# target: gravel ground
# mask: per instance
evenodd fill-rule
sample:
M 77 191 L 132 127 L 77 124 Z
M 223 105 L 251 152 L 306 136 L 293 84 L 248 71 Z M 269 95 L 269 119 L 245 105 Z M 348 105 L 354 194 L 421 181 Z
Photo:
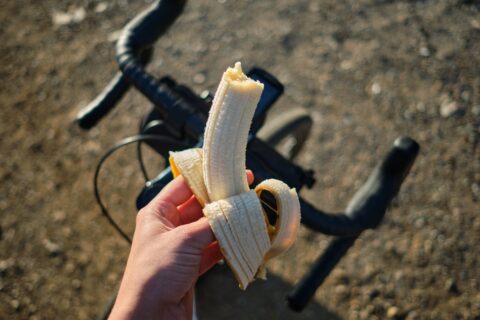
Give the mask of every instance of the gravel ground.
M 327 244 L 330 238 L 302 229 L 299 241 L 288 253 L 270 264 L 270 280 L 253 284 L 246 292 L 239 292 L 229 272 L 220 267 L 201 281 L 198 292 L 201 319 L 480 319 L 480 148 L 480 6 L 478 1 L 400 1 L 372 0 L 350 1 L 189 1 L 183 15 L 158 45 L 150 70 L 158 76 L 168 74 L 199 92 L 205 88 L 214 89 L 224 68 L 240 59 L 246 67 L 258 65 L 274 74 L 286 85 L 286 92 L 270 116 L 297 105 L 308 109 L 315 121 L 314 130 L 297 162 L 316 171 L 317 183 L 313 189 L 301 191 L 304 197 L 327 211 L 341 211 L 397 136 L 407 134 L 417 140 L 423 147 L 409 177 L 380 229 L 365 232 L 320 289 L 307 309 L 301 315 L 287 311 L 283 298 Z M 102 153 L 117 140 L 136 133 L 140 117 L 148 110 L 148 103 L 137 93 L 131 92 L 99 126 L 85 133 L 71 123 L 77 112 L 100 91 L 117 69 L 113 59 L 113 42 L 120 28 L 148 3 L 120 0 L 108 2 L 92 1 L 17 0 L 0 2 L 1 45 L 0 138 L 0 319 L 90 319 L 99 314 L 119 282 L 129 248 L 101 218 L 93 196 L 91 181 L 95 165 Z M 127 229 L 132 231 L 135 213 L 134 200 L 143 183 L 131 148 L 110 160 L 101 178 L 102 192 L 111 210 Z M 149 172 L 161 169 L 162 161 L 148 153 Z

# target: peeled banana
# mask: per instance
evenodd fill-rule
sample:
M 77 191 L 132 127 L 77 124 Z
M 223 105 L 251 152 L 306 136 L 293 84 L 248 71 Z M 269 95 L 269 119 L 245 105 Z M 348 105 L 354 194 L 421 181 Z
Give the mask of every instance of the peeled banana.
M 170 162 L 174 176 L 183 175 L 201 205 L 215 235 L 225 259 L 238 281 L 240 288 L 244 289 L 256 278 L 265 278 L 264 262 L 286 250 L 294 243 L 300 223 L 300 207 L 297 192 L 281 181 L 273 179 L 263 181 L 254 190 L 250 190 L 245 175 L 245 161 L 248 133 L 255 110 L 263 90 L 263 84 L 248 78 L 243 72 L 239 61 L 233 68 L 228 68 L 223 75 L 215 95 L 205 129 L 203 148 L 196 148 L 170 153 Z M 268 192 L 275 198 L 277 218 L 275 222 L 270 222 L 262 205 L 261 198 L 262 192 Z

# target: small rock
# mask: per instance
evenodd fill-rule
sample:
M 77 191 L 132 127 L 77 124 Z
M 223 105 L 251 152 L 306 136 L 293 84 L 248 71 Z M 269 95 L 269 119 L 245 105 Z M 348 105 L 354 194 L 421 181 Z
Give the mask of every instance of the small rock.
M 58 222 L 63 222 L 65 220 L 66 216 L 65 212 L 61 211 L 57 211 L 55 212 L 54 212 L 52 216 L 53 216 L 53 221 Z
M 449 293 L 457 295 L 460 294 L 459 288 L 458 287 L 455 281 L 455 280 L 450 278 L 450 279 L 447 280 L 445 284 L 445 288 Z
M 389 307 L 387 311 L 387 317 L 390 318 L 396 318 L 399 314 L 399 309 L 397 307 L 393 306 L 391 307 Z
M 419 316 L 418 312 L 414 311 L 411 311 L 410 313 L 409 311 L 406 317 L 406 320 L 415 320 L 419 318 Z
M 426 47 L 424 46 L 420 48 L 419 53 L 422 57 L 426 57 L 430 56 L 430 50 Z
M 73 288 L 77 289 L 77 290 L 81 288 L 81 281 L 78 279 L 74 279 L 73 278 L 72 283 Z
M 43 243 L 45 248 L 46 248 L 50 255 L 51 256 L 56 256 L 62 253 L 62 250 L 60 245 L 49 240 L 48 239 L 44 239 Z
M 79 255 L 78 253 L 77 260 L 80 267 L 83 267 L 89 264 L 91 259 L 90 258 L 90 257 L 87 253 L 83 252 L 82 251 Z
M 472 19 L 470 22 L 470 23 L 472 27 L 473 28 L 479 30 L 480 30 L 480 21 L 478 20 Z
M 475 182 L 471 185 L 471 190 L 473 194 L 477 197 L 480 197 L 480 184 L 479 184 Z
M 422 102 L 418 102 L 420 103 L 417 103 L 415 107 L 418 112 L 424 112 L 426 111 L 426 107 L 424 103 Z
M 466 90 L 464 90 L 463 92 L 462 90 L 460 97 L 461 95 L 461 99 L 467 102 L 471 99 L 471 95 L 470 91 Z
M 407 121 L 411 121 L 414 120 L 415 116 L 414 112 L 413 112 L 410 110 L 406 110 L 403 115 L 404 119 L 409 120 Z
M 380 85 L 376 82 L 374 82 L 371 87 L 371 90 L 372 94 L 376 95 L 380 94 L 382 89 L 381 89 Z
M 320 4 L 316 2 L 311 2 L 308 8 L 309 11 L 313 13 L 317 13 L 320 12 L 321 8 Z
M 441 104 L 440 109 L 440 113 L 443 118 L 448 118 L 454 116 L 458 116 L 463 115 L 464 111 L 463 107 L 460 106 L 457 102 L 453 101 L 445 101 Z
M 205 82 L 206 78 L 204 74 L 202 73 L 198 73 L 194 75 L 193 80 L 195 84 L 203 84 Z
M 37 308 L 34 304 L 30 303 L 29 305 L 28 303 L 28 308 L 27 306 L 29 314 L 31 314 L 31 315 L 37 312 Z
M 8 259 L 4 260 L 0 260 L 0 276 L 4 275 L 8 270 L 9 269 L 13 266 L 14 266 L 14 260 L 12 259 Z
M 480 116 L 480 105 L 475 105 L 474 107 L 473 105 L 472 111 L 473 115 L 478 116 Z
M 64 269 L 66 273 L 70 274 L 74 272 L 76 268 L 75 264 L 71 262 L 67 262 Z
M 344 284 L 340 284 L 335 286 L 334 290 L 337 295 L 344 295 L 347 291 L 348 293 L 348 289 L 347 286 L 343 285 Z
M 19 310 L 20 306 L 20 302 L 18 300 L 14 299 L 13 298 L 10 303 L 13 309 L 14 308 L 15 310 Z
M 84 20 L 86 16 L 86 12 L 84 8 L 82 7 L 71 7 L 67 12 L 55 11 L 52 14 L 52 21 L 54 25 L 59 26 L 69 25 L 71 24 L 78 23 Z
M 117 30 L 112 32 L 108 35 L 107 40 L 110 42 L 116 42 L 119 38 L 122 33 L 122 30 Z
M 108 8 L 108 3 L 106 2 L 102 2 L 98 3 L 95 7 L 94 10 L 96 13 L 101 13 L 107 10 Z

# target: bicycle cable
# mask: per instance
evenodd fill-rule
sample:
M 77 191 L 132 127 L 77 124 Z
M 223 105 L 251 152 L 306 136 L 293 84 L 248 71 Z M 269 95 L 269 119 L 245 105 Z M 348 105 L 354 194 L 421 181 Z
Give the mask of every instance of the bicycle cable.
M 127 234 L 118 224 L 110 214 L 101 198 L 98 186 L 98 177 L 103 164 L 113 153 L 125 146 L 135 143 L 139 143 L 143 141 L 156 141 L 166 143 L 178 144 L 178 141 L 167 136 L 147 134 L 141 134 L 128 137 L 121 140 L 106 151 L 97 164 L 93 180 L 93 184 L 95 197 L 103 215 L 114 229 L 131 245 L 132 240 Z M 140 166 L 145 179 L 148 181 L 148 179 L 141 155 L 141 151 L 137 151 L 139 156 Z

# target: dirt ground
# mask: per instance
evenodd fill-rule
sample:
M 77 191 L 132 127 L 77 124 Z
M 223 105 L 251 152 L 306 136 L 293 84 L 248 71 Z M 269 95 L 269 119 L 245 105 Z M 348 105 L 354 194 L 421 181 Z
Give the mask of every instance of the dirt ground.
M 157 75 L 169 74 L 199 92 L 205 88 L 214 89 L 224 68 L 240 59 L 246 67 L 259 65 L 279 77 L 287 91 L 270 115 L 298 105 L 310 110 L 316 124 L 298 163 L 316 171 L 317 184 L 310 190 L 302 190 L 302 196 L 326 210 L 341 211 L 397 136 L 407 134 L 421 143 L 422 150 L 399 196 L 380 228 L 364 233 L 320 289 L 303 314 L 290 313 L 285 306 L 284 297 L 328 243 L 328 237 L 303 229 L 296 245 L 288 253 L 270 264 L 270 280 L 253 284 L 246 292 L 239 292 L 229 272 L 220 267 L 201 281 L 198 292 L 200 316 L 207 319 L 480 319 L 480 4 L 476 1 L 398 1 L 376 0 L 348 1 L 201 1 L 189 1 L 183 15 L 158 45 L 151 71 Z M 149 2 L 123 0 L 101 1 L 20 0 L 0 2 L 1 29 L 0 104 L 0 319 L 92 319 L 98 315 L 118 284 L 129 249 L 101 217 L 92 192 L 93 171 L 101 154 L 117 140 L 136 133 L 140 117 L 150 107 L 144 98 L 132 91 L 108 117 L 91 131 L 81 131 L 72 122 L 77 112 L 100 91 L 117 69 L 113 59 L 113 42 L 119 29 Z M 108 161 L 101 180 L 103 196 L 114 214 L 128 230 L 132 230 L 135 214 L 134 200 L 143 185 L 132 147 Z M 161 168 L 162 161 L 150 153 L 147 158 L 151 174 Z

